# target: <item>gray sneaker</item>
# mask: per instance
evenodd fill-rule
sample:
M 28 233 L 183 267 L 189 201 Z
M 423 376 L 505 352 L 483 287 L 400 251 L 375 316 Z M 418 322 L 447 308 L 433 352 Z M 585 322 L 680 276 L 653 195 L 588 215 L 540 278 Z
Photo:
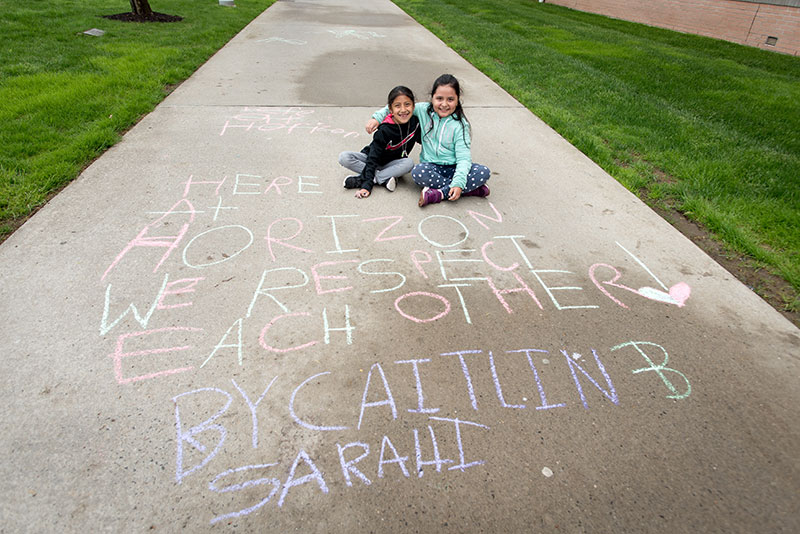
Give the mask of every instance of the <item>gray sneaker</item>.
M 394 192 L 396 188 L 396 177 L 392 177 L 384 184 L 387 190 L 391 192 Z

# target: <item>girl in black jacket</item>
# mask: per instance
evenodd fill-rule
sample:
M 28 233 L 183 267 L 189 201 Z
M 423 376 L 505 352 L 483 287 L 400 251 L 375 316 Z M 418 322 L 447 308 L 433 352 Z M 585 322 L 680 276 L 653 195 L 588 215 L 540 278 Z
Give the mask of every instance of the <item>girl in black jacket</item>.
M 414 107 L 414 96 L 412 91 L 404 86 L 397 86 L 391 90 L 388 96 L 389 113 L 374 133 L 372 143 L 358 152 L 346 151 L 339 154 L 339 164 L 359 174 L 346 177 L 343 184 L 347 189 L 359 189 L 355 196 L 359 198 L 369 197 L 374 183 L 383 184 L 390 191 L 394 191 L 396 186 L 396 178 L 411 171 L 414 164 L 409 155 L 415 143 L 420 141 L 420 133 L 419 120 L 413 115 Z

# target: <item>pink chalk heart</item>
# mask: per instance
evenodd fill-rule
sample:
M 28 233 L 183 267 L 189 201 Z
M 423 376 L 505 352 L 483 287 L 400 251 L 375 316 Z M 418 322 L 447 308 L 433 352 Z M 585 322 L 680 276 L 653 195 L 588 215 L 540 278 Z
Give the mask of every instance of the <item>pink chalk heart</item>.
M 643 287 L 638 289 L 637 293 L 646 298 L 670 304 L 673 304 L 679 307 L 683 307 L 691 294 L 691 289 L 689 285 L 683 282 L 681 282 L 669 288 L 669 293 L 650 287 Z
M 678 307 L 683 307 L 690 296 L 691 292 L 691 287 L 687 284 L 683 282 L 679 282 L 671 287 L 669 290 L 669 295 L 675 302 Z

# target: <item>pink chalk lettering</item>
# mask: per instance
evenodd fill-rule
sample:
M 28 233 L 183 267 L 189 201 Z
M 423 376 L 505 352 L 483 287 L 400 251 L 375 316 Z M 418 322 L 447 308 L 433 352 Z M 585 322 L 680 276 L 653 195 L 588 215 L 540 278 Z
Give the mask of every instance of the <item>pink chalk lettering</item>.
M 312 376 L 303 381 L 293 392 L 290 398 L 289 407 L 290 415 L 297 424 L 308 429 L 318 431 L 339 431 L 349 429 L 345 426 L 328 426 L 311 424 L 299 418 L 296 413 L 294 406 L 296 397 L 298 393 L 305 385 L 321 376 L 324 376 L 330 374 L 330 372 L 323 372 Z
M 212 359 L 220 349 L 227 348 L 237 348 L 238 363 L 241 367 L 243 363 L 242 344 L 242 329 L 243 319 L 239 318 L 230 326 L 222 338 L 215 347 L 212 352 L 205 361 L 201 364 L 200 368 L 204 367 L 206 363 Z M 226 344 L 225 342 L 230 334 L 234 327 L 237 327 L 237 342 L 234 344 Z
M 252 421 L 252 446 L 254 449 L 258 447 L 258 419 L 256 413 L 256 409 L 274 383 L 278 376 L 276 375 L 269 384 L 255 403 L 251 401 L 243 389 L 232 379 L 231 380 L 234 386 L 242 396 L 249 408 L 250 408 Z
M 125 358 L 158 354 L 164 354 L 189 350 L 193 347 L 191 345 L 168 347 L 128 352 L 123 352 L 123 347 L 126 340 L 133 338 L 158 334 L 166 332 L 174 332 L 178 331 L 193 332 L 203 332 L 202 328 L 180 327 L 168 327 L 152 330 L 123 334 L 118 337 L 115 352 L 110 355 L 114 362 L 114 371 L 118 384 L 124 384 L 161 377 L 184 372 L 193 369 L 193 367 L 174 368 L 131 377 L 124 377 L 122 370 L 122 360 Z
M 202 468 L 215 457 L 225 441 L 227 433 L 226 428 L 219 424 L 211 424 L 218 418 L 227 411 L 232 401 L 232 396 L 223 390 L 215 388 L 202 388 L 177 395 L 172 400 L 175 406 L 175 426 L 177 434 L 176 469 L 176 481 L 180 484 L 185 477 Z M 227 399 L 225 405 L 210 418 L 197 425 L 190 427 L 187 431 L 183 427 L 178 400 L 183 397 L 197 394 L 203 392 L 212 392 L 222 394 Z M 213 451 L 206 455 L 199 464 L 195 465 L 189 469 L 184 468 L 184 443 L 187 443 L 200 452 L 205 453 L 207 448 L 194 438 L 207 431 L 215 431 L 218 435 L 218 440 Z
M 329 491 L 323 477 L 323 473 L 319 470 L 307 453 L 301 449 L 298 454 L 293 463 L 286 481 L 283 486 L 282 492 L 278 502 L 278 506 L 282 507 L 289 490 L 293 487 L 305 484 L 312 481 L 316 481 L 322 493 L 327 494 Z M 301 460 L 311 469 L 311 473 L 297 479 L 295 479 L 295 472 Z
M 588 405 L 581 384 L 575 371 L 576 368 L 607 398 L 615 405 L 619 405 L 619 400 L 610 377 L 606 371 L 596 351 L 592 349 L 593 354 L 599 370 L 603 376 L 609 389 L 608 391 L 602 388 L 595 379 L 584 370 L 576 361 L 581 359 L 581 355 L 576 353 L 570 356 L 567 351 L 562 349 L 561 352 L 564 355 L 583 404 L 584 408 L 588 410 Z
M 521 292 L 527 293 L 541 310 L 543 307 L 536 296 L 534 292 L 517 273 L 512 271 L 512 274 L 521 285 L 521 287 L 499 290 L 491 277 L 487 277 L 486 280 L 495 296 L 500 301 L 507 313 L 511 314 L 513 311 L 503 296 L 503 295 Z
M 309 279 L 305 272 L 299 269 L 292 267 L 282 267 L 263 271 L 261 279 L 258 286 L 254 294 L 246 315 L 247 319 L 251 316 L 253 308 L 259 296 L 264 295 L 270 298 L 285 312 L 289 312 L 289 308 L 282 303 L 273 295 L 268 292 L 273 291 L 292 289 L 303 287 L 308 284 Z M 264 283 L 268 274 L 273 273 L 281 272 L 284 271 L 299 272 L 303 279 L 301 283 L 293 285 L 283 284 L 279 284 L 273 287 L 264 288 Z
M 428 279 L 428 276 L 422 267 L 422 264 L 431 263 L 432 259 L 429 253 L 425 251 L 415 250 L 410 253 L 412 263 L 419 273 L 426 279 Z M 422 261 L 417 259 L 418 254 L 425 255 L 426 260 Z
M 409 478 L 410 476 L 405 464 L 408 460 L 408 456 L 404 456 L 402 457 L 398 455 L 397 451 L 387 436 L 384 435 L 382 440 L 380 456 L 378 467 L 378 478 L 384 478 L 384 472 L 383 468 L 384 464 L 388 464 L 397 463 L 405 477 Z M 385 450 L 387 445 L 391 450 L 394 458 L 390 460 L 384 460 L 385 456 Z
M 272 489 L 266 497 L 253 506 L 238 511 L 220 515 L 213 518 L 209 523 L 212 524 L 228 519 L 242 517 L 251 513 L 261 508 L 270 501 L 281 487 L 281 481 L 275 478 L 261 478 L 246 481 L 240 484 L 236 484 L 217 489 L 217 482 L 222 478 L 229 475 L 248 471 L 256 469 L 264 469 L 276 466 L 277 462 L 268 464 L 251 465 L 225 471 L 216 476 L 209 484 L 209 490 L 218 493 L 222 493 L 242 490 L 248 488 L 268 484 L 273 485 Z
M 442 353 L 441 356 L 448 356 L 457 355 L 459 359 L 466 382 L 468 392 L 472 406 L 475 411 L 478 411 L 477 400 L 475 395 L 470 373 L 469 372 L 464 355 L 469 354 L 478 354 L 482 353 L 482 350 L 465 350 L 446 353 Z
M 372 365 L 368 374 L 363 393 L 358 424 L 356 428 L 360 429 L 362 422 L 365 408 L 370 407 L 376 407 L 386 405 L 390 406 L 392 413 L 393 419 L 397 419 L 397 408 L 383 370 L 380 364 L 376 362 Z M 371 381 L 372 371 L 377 368 L 381 378 L 386 396 L 384 400 L 370 402 L 366 402 L 367 396 Z
M 221 181 L 193 181 L 193 175 L 190 175 L 188 180 L 186 182 L 182 182 L 181 185 L 185 185 L 183 196 L 185 199 L 189 194 L 192 185 L 216 185 L 215 196 L 219 196 L 219 191 L 221 187 L 225 182 L 227 178 L 225 175 Z
M 287 353 L 293 351 L 305 349 L 317 344 L 317 341 L 310 341 L 306 343 L 284 349 L 277 348 L 267 344 L 265 338 L 268 331 L 272 326 L 280 320 L 293 317 L 309 317 L 312 315 L 307 312 L 301 312 L 297 313 L 293 313 L 281 315 L 274 318 L 262 329 L 259 338 L 260 345 L 265 349 L 272 352 L 281 353 Z
M 400 278 L 400 283 L 393 287 L 381 289 L 371 290 L 370 293 L 380 293 L 392 291 L 400 288 L 406 283 L 406 277 L 402 273 L 396 272 L 379 271 L 377 272 L 363 270 L 363 267 L 371 263 L 384 262 L 394 263 L 394 260 L 390 259 L 374 259 L 361 262 L 358 266 L 357 271 L 362 274 L 373 276 L 396 276 Z
M 411 360 L 407 360 L 395 361 L 396 364 L 411 364 L 415 378 L 418 401 L 418 407 L 415 409 L 407 409 L 411 413 L 437 413 L 440 408 L 424 408 L 424 396 L 422 388 L 419 370 L 419 363 L 426 363 L 432 361 L 429 359 L 413 359 Z
M 413 234 L 389 237 L 384 238 L 383 235 L 392 228 L 401 222 L 404 216 L 387 216 L 385 217 L 380 217 L 376 218 L 364 219 L 364 222 L 369 222 L 387 220 L 395 220 L 384 228 L 377 236 L 374 241 L 377 242 L 383 242 L 417 237 Z
M 484 464 L 486 460 L 479 460 L 466 463 L 461 431 L 461 425 L 473 426 L 481 428 L 485 430 L 489 430 L 489 427 L 478 423 L 458 419 L 444 418 L 432 416 L 429 419 L 440 421 L 450 422 L 454 423 L 456 433 L 459 452 L 459 464 L 449 467 L 448 470 L 460 469 L 463 473 L 467 468 Z
M 190 201 L 186 199 L 182 199 L 177 202 L 166 212 L 160 217 L 143 228 L 135 238 L 128 243 L 112 262 L 101 277 L 101 281 L 104 280 L 111 270 L 118 265 L 121 260 L 133 249 L 139 247 L 145 247 L 166 248 L 166 251 L 154 268 L 152 272 L 156 272 L 158 269 L 176 248 L 188 230 L 189 226 L 194 220 L 195 214 L 195 210 Z M 189 220 L 183 224 L 175 235 L 163 236 L 154 236 L 148 235 L 158 227 L 170 216 L 177 214 L 184 215 L 189 214 Z M 178 211 L 178 208 L 184 204 L 188 211 Z
M 520 265 L 515 262 L 509 267 L 502 267 L 498 265 L 489 259 L 487 253 L 487 249 L 494 244 L 494 241 L 487 241 L 481 248 L 481 253 L 484 261 L 496 270 L 501 271 L 512 271 L 516 269 Z
M 418 291 L 416 292 L 412 292 L 402 295 L 395 300 L 394 305 L 396 310 L 405 318 L 418 323 L 425 323 L 435 321 L 447 315 L 450 311 L 451 307 L 449 301 L 444 297 L 440 295 L 432 293 Z M 415 296 L 421 296 L 428 297 L 439 300 L 444 304 L 445 308 L 443 311 L 436 315 L 429 318 L 419 318 L 403 311 L 400 307 L 400 302 L 410 297 L 414 297 Z
M 517 241 L 517 238 L 524 238 L 524 235 L 509 235 L 507 236 L 495 236 L 494 239 L 509 239 L 512 243 L 527 267 L 529 269 L 533 269 L 533 266 L 525 253 L 520 245 Z M 499 270 L 512 270 L 516 268 L 517 264 L 516 263 L 510 268 L 499 268 Z
M 150 306 L 146 314 L 142 317 L 134 303 L 130 303 L 123 313 L 117 317 L 118 318 L 108 325 L 111 289 L 112 287 L 110 283 L 106 288 L 103 313 L 100 326 L 100 335 L 103 336 L 116 326 L 119 322 L 131 312 L 135 320 L 140 324 L 142 328 L 146 328 L 152 315 L 157 308 L 168 284 L 169 275 L 165 274 L 162 284 Z
M 418 430 L 414 427 L 413 432 L 415 444 L 415 449 L 416 467 L 419 479 L 423 476 L 424 472 L 423 466 L 428 465 L 434 465 L 436 469 L 436 472 L 441 472 L 442 466 L 450 463 L 454 463 L 454 460 L 450 459 L 442 459 L 439 450 L 434 431 L 432 427 L 428 424 L 428 428 L 432 443 L 434 454 L 434 459 L 427 461 L 422 460 L 422 451 L 421 449 Z
M 318 269 L 325 267 L 351 263 L 358 263 L 358 260 L 343 260 L 341 261 L 334 261 L 322 262 L 312 266 L 311 269 L 311 273 L 315 283 L 315 287 L 318 295 L 329 293 L 341 292 L 349 290 L 353 288 L 352 286 L 334 288 L 332 289 L 323 289 L 321 285 L 321 280 L 346 280 L 348 276 L 329 275 L 325 276 L 318 274 Z
M 304 252 L 312 252 L 314 251 L 298 246 L 289 244 L 285 242 L 295 238 L 303 231 L 303 224 L 300 219 L 294 218 L 282 218 L 274 221 L 269 225 L 266 238 L 268 248 L 272 261 L 275 262 L 276 258 L 272 246 L 273 242 L 285 247 Z M 288 237 L 278 238 L 272 237 L 272 229 L 275 224 L 280 223 L 286 221 L 291 221 L 297 224 L 297 231 L 292 236 Z
M 621 284 L 616 283 L 622 275 L 616 268 L 610 265 L 601 263 L 598 263 L 591 266 L 588 273 L 591 280 L 598 289 L 615 303 L 620 306 L 627 309 L 629 307 L 616 298 L 604 287 L 605 285 L 622 289 L 635 293 L 637 293 L 636 290 Z M 610 280 L 599 281 L 594 272 L 601 267 L 611 269 L 614 273 L 614 277 Z
M 325 345 L 330 344 L 330 332 L 342 331 L 346 333 L 346 341 L 347 345 L 352 345 L 352 333 L 355 329 L 350 322 L 349 306 L 345 304 L 345 327 L 331 327 L 328 320 L 327 308 L 323 308 L 323 317 L 324 339 Z
M 159 299 L 157 308 L 160 310 L 171 309 L 192 306 L 193 302 L 183 302 L 181 303 L 168 305 L 164 304 L 164 299 L 169 295 L 178 295 L 186 293 L 193 293 L 195 290 L 195 286 L 201 281 L 205 279 L 205 277 L 200 277 L 196 278 L 187 278 L 174 281 L 167 284 Z M 183 286 L 176 289 L 171 289 L 178 284 L 184 284 Z
M 503 219 L 502 215 L 492 203 L 488 202 L 489 206 L 491 207 L 495 214 L 496 218 L 477 212 L 470 210 L 466 211 L 475 221 L 486 229 L 490 228 L 478 217 L 485 219 L 498 223 L 502 223 Z
M 274 178 L 267 188 L 264 190 L 264 194 L 267 194 L 272 188 L 276 191 L 279 196 L 282 196 L 282 190 L 279 188 L 282 186 L 288 186 L 293 183 L 292 179 L 286 176 L 279 176 Z M 281 180 L 281 182 L 278 181 Z
M 342 472 L 347 486 L 352 487 L 351 473 L 358 477 L 367 486 L 371 485 L 371 482 L 355 465 L 369 455 L 370 448 L 368 444 L 360 442 L 352 442 L 342 447 L 338 442 L 337 445 Z M 357 458 L 349 461 L 345 461 L 344 451 L 355 446 L 362 447 L 363 453 Z
M 545 290 L 551 300 L 558 310 L 573 309 L 591 309 L 600 307 L 595 305 L 578 305 L 566 306 L 562 305 L 558 302 L 553 294 L 554 291 L 581 291 L 584 289 L 580 287 L 571 286 L 555 287 L 546 285 L 539 273 L 552 273 L 575 274 L 569 271 L 559 270 L 531 270 L 531 271 Z

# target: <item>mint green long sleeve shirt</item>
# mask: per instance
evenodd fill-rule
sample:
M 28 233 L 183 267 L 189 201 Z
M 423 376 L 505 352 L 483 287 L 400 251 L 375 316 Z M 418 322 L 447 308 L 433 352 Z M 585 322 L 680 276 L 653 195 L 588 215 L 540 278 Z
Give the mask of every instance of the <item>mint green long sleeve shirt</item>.
M 430 103 L 424 102 L 415 104 L 414 113 L 420 122 L 422 136 L 420 161 L 444 165 L 457 165 L 450 187 L 465 188 L 468 174 L 472 166 L 471 153 L 471 140 L 468 127 L 464 121 L 455 120 L 451 115 L 442 119 L 434 112 L 432 116 L 428 112 Z M 374 113 L 372 117 L 380 122 L 389 114 L 388 106 Z

